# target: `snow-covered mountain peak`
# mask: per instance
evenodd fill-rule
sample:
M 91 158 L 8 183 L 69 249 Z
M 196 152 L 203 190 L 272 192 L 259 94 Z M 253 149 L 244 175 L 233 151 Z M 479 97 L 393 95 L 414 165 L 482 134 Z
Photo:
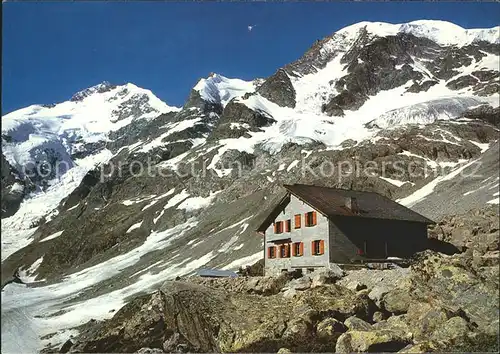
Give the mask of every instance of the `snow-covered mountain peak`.
M 129 83 L 124 85 L 118 86 L 105 82 L 75 94 L 71 100 L 52 105 L 33 105 L 10 113 L 2 117 L 3 153 L 8 162 L 18 170 L 22 170 L 24 166 L 46 160 L 46 155 L 50 154 L 56 161 L 66 161 L 69 167 L 73 165 L 73 156 L 85 156 L 96 153 L 108 139 L 108 134 L 125 126 L 138 119 L 152 119 L 164 113 L 178 111 L 178 107 L 170 107 L 158 98 L 150 91 Z
M 220 103 L 224 106 L 233 98 L 242 96 L 246 93 L 255 91 L 255 81 L 246 81 L 239 79 L 231 79 L 215 73 L 211 73 L 207 79 L 203 78 L 195 85 L 194 90 L 199 92 L 201 98 L 208 102 L 215 103 Z
M 162 113 L 179 110 L 179 108 L 167 105 L 153 94 L 150 90 L 146 90 L 129 83 L 121 86 L 114 86 L 105 82 L 75 94 L 71 100 L 52 105 L 33 105 L 10 113 L 2 117 L 2 133 L 11 134 L 20 126 L 30 122 L 34 127 L 47 126 L 48 122 L 52 122 L 51 127 L 58 130 L 52 133 L 62 134 L 64 130 L 75 129 L 83 131 L 104 133 L 118 128 L 137 118 L 153 118 Z M 76 95 L 79 100 L 74 100 Z
M 487 29 L 465 29 L 457 25 L 447 21 L 427 20 L 419 20 L 404 24 L 399 25 L 399 32 L 410 33 L 418 37 L 424 37 L 432 40 L 441 45 L 451 45 L 464 46 L 479 41 L 484 41 L 492 43 L 500 43 L 500 26 Z
M 461 47 L 479 41 L 484 41 L 492 43 L 500 43 L 500 26 L 482 29 L 465 29 L 457 25 L 450 22 L 437 20 L 419 20 L 400 24 L 394 24 L 383 22 L 373 22 L 365 21 L 350 25 L 339 30 L 333 35 L 331 41 L 327 42 L 328 46 L 338 47 L 334 44 L 343 45 L 351 43 L 357 39 L 361 31 L 366 30 L 367 33 L 375 37 L 382 37 L 406 33 L 419 37 L 430 39 L 440 45 L 453 45 Z

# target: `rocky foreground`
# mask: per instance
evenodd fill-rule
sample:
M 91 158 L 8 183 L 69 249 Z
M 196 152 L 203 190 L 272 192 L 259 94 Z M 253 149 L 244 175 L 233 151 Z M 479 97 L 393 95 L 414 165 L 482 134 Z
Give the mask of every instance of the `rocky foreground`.
M 193 277 L 175 281 L 167 281 L 156 292 L 135 298 L 120 310 L 109 320 L 101 322 L 93 321 L 82 327 L 80 336 L 67 342 L 60 350 L 64 352 L 130 352 L 151 353 L 174 352 L 378 352 L 386 351 L 413 352 L 446 351 L 466 352 L 489 351 L 498 352 L 499 299 L 498 282 L 498 257 L 494 263 L 489 256 L 487 262 L 480 262 L 478 252 L 466 252 L 450 256 L 430 251 L 416 255 L 410 267 L 381 270 L 366 269 L 346 271 L 339 269 L 314 273 L 299 277 L 286 273 L 279 277 L 247 276 L 217 279 Z

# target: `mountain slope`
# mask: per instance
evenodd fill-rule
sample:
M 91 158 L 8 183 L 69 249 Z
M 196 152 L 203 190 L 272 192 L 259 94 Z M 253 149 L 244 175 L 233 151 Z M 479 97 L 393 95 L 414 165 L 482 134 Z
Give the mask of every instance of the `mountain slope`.
M 16 182 L 29 187 L 18 207 L 10 207 L 2 222 L 2 284 L 19 268 L 22 279 L 35 287 L 10 283 L 5 286 L 2 307 L 15 321 L 21 308 L 41 336 L 57 332 L 54 338 L 24 343 L 31 348 L 50 343 L 54 345 L 76 332 L 67 330 L 94 318 L 109 317 L 136 293 L 154 290 L 162 281 L 191 273 L 202 266 L 234 269 L 262 258 L 262 238 L 253 232 L 266 213 L 283 194 L 280 184 L 307 183 L 375 191 L 413 206 L 431 219 L 441 216 L 433 194 L 457 204 L 461 193 L 488 193 L 462 208 L 477 207 L 495 198 L 490 189 L 481 188 L 467 177 L 450 187 L 449 183 L 475 161 L 484 159 L 488 167 L 498 146 L 498 128 L 489 114 L 498 106 L 498 29 L 465 30 L 448 23 L 419 21 L 401 25 L 362 23 L 348 27 L 313 45 L 303 57 L 279 69 L 269 79 L 247 82 L 214 74 L 197 82 L 182 109 L 172 108 L 154 98 L 149 91 L 130 86 L 100 85 L 75 95 L 74 99 L 51 108 L 33 106 L 1 118 L 7 123 L 2 144 L 6 160 L 12 171 L 1 189 L 17 191 Z M 68 161 L 68 171 L 58 178 L 37 175 L 36 181 L 23 179 L 22 166 L 32 161 Z M 487 167 L 482 172 L 494 180 L 496 169 Z

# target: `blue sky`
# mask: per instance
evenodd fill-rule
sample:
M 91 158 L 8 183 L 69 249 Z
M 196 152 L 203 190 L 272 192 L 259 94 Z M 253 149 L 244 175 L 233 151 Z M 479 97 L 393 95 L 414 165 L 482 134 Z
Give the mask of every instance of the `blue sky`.
M 10 2 L 3 3 L 2 114 L 31 104 L 60 102 L 69 99 L 73 93 L 106 80 L 116 84 L 130 82 L 153 91 L 159 98 L 172 105 L 181 106 L 198 79 L 214 72 L 230 77 L 246 79 L 269 76 L 282 66 L 300 57 L 314 42 L 345 26 L 362 21 L 380 21 L 399 23 L 419 19 L 437 19 L 451 21 L 465 28 L 492 27 L 498 24 L 499 3 L 461 2 L 384 3 L 366 2 L 290 2 L 282 3 L 260 2 L 217 2 L 213 3 L 191 2 L 178 3 L 137 1 L 113 3 L 109 2 L 66 2 L 30 3 Z M 252 31 L 248 32 L 247 25 L 257 25 Z

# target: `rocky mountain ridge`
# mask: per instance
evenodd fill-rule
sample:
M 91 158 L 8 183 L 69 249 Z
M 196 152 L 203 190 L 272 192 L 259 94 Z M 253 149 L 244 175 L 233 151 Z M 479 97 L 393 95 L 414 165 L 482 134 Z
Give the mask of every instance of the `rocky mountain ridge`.
M 32 106 L 2 117 L 2 194 L 9 198 L 2 198 L 2 284 L 18 269 L 27 288 L 8 284 L 1 302 L 7 316 L 18 316 L 19 310 L 30 313 L 27 320 L 37 325 L 37 335 L 54 335 L 62 341 L 75 331 L 71 329 L 93 318 L 106 318 L 137 294 L 155 290 L 166 280 L 192 273 L 201 266 L 234 269 L 262 258 L 262 239 L 253 232 L 269 208 L 281 197 L 283 183 L 314 183 L 327 186 L 377 191 L 437 220 L 446 214 L 498 204 L 498 127 L 499 45 L 490 34 L 496 29 L 469 32 L 444 30 L 435 23 L 410 24 L 400 31 L 377 23 L 357 25 L 340 31 L 314 45 L 302 58 L 277 70 L 271 77 L 247 82 L 212 74 L 195 85 L 182 109 L 166 105 L 149 92 L 131 85 L 115 86 L 105 83 L 75 95 L 73 100 L 50 107 Z M 68 161 L 68 171 L 57 178 L 40 173 L 27 181 L 20 168 L 36 160 L 52 167 L 58 162 Z M 22 345 L 39 347 L 48 341 L 31 340 Z

